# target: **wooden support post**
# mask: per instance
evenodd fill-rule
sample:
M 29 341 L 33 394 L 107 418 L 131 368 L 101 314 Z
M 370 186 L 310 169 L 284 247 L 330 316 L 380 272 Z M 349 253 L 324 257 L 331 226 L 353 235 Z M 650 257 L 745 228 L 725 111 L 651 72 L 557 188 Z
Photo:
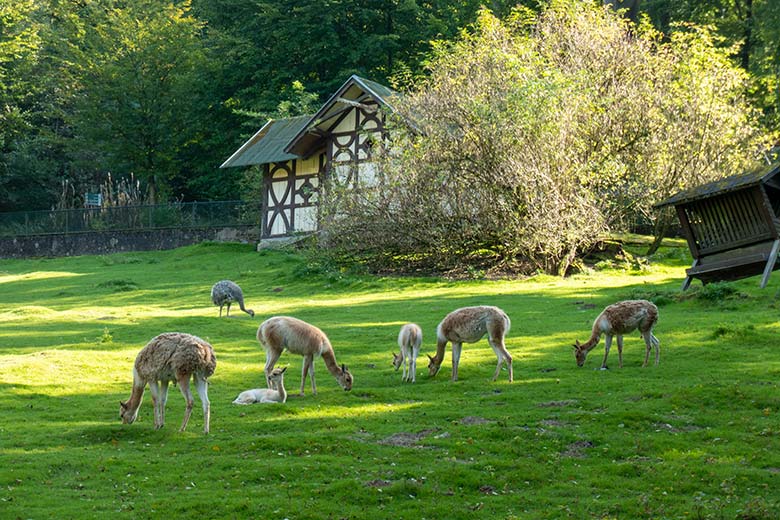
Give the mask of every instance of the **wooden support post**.
M 769 277 L 774 268 L 780 248 L 780 239 L 776 239 L 773 244 L 764 270 L 760 286 L 763 289 L 767 285 Z
M 689 275 L 687 275 L 685 279 L 681 288 L 682 293 L 683 292 L 685 291 L 689 288 L 693 278 Z M 691 267 L 692 268 L 696 267 L 699 263 L 699 259 L 695 259 Z

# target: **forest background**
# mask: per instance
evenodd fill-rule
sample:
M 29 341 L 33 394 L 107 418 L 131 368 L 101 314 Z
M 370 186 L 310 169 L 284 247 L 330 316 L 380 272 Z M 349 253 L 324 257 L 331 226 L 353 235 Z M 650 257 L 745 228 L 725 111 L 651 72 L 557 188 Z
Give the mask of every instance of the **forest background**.
M 15 0 L 0 4 L 0 211 L 46 209 L 65 204 L 78 205 L 80 193 L 97 190 L 110 173 L 116 180 L 134 175 L 153 202 L 232 199 L 250 195 L 242 170 L 219 170 L 217 166 L 269 117 L 299 114 L 317 106 L 353 73 L 399 88 L 410 85 L 426 73 L 426 62 L 437 41 L 451 41 L 476 20 L 482 4 L 499 17 L 508 16 L 517 1 L 329 0 L 185 0 Z M 765 129 L 777 128 L 780 105 L 780 5 L 770 0 L 646 0 L 614 3 L 627 8 L 626 17 L 645 15 L 664 35 L 679 21 L 712 26 L 719 46 L 732 50 L 732 60 L 750 74 L 748 98 L 760 111 Z M 519 3 L 538 12 L 543 2 L 528 0 Z

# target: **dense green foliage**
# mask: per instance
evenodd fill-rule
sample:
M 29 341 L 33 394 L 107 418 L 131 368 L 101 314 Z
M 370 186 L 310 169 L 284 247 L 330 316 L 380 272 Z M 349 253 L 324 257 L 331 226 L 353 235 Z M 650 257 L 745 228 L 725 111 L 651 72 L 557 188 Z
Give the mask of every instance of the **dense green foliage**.
M 255 253 L 250 246 L 206 244 L 165 252 L 0 262 L 0 500 L 2 516 L 10 518 L 100 518 L 120 512 L 134 517 L 285 518 L 528 518 L 769 519 L 778 517 L 780 361 L 777 355 L 777 276 L 761 291 L 755 279 L 678 292 L 681 275 L 689 260 L 681 242 L 651 258 L 605 257 L 590 272 L 565 279 L 542 276 L 522 280 L 472 281 L 362 277 L 328 270 L 297 255 L 283 252 Z M 212 406 L 211 434 L 204 437 L 198 401 L 186 433 L 177 432 L 185 404 L 175 387 L 170 390 L 165 429 L 153 431 L 151 399 L 147 394 L 135 425 L 120 425 L 118 401 L 130 395 L 132 362 L 143 344 L 158 333 L 175 330 L 198 334 L 213 343 L 219 361 L 209 390 Z M 260 385 L 264 355 L 254 336 L 260 321 L 274 314 L 292 314 L 318 325 L 330 335 L 337 356 L 356 376 L 352 392 L 343 392 L 318 359 L 318 396 L 291 397 L 286 405 L 235 406 L 230 403 L 240 391 Z M 450 354 L 437 378 L 428 379 L 422 354 L 416 384 L 404 384 L 390 362 L 400 324 L 414 320 L 424 328 L 424 352 L 433 353 L 435 324 L 454 307 L 477 304 L 499 304 L 513 320 L 506 346 L 514 357 L 515 382 L 490 382 L 496 359 L 486 341 L 464 346 L 458 383 L 450 382 Z M 576 368 L 570 344 L 586 338 L 595 315 L 607 304 L 632 297 L 651 298 L 659 304 L 660 367 L 639 368 L 645 351 L 637 335 L 626 336 L 623 370 L 612 351 L 609 371 L 597 371 L 604 347 L 594 350 L 583 368 Z M 238 281 L 257 317 L 219 318 L 209 299 L 210 284 L 224 277 Z M 288 390 L 299 386 L 301 358 L 283 353 Z
M 109 171 L 119 178 L 132 173 L 149 184 L 159 198 L 194 200 L 237 198 L 242 171 L 217 171 L 217 167 L 241 142 L 242 138 L 265 122 L 260 118 L 246 118 L 246 114 L 266 115 L 275 113 L 281 103 L 294 104 L 303 95 L 327 96 L 352 73 L 400 86 L 414 84 L 423 75 L 433 40 L 451 41 L 474 20 L 482 3 L 499 16 L 506 17 L 517 2 L 502 0 L 483 2 L 469 0 L 424 2 L 419 0 L 269 1 L 241 0 L 99 0 L 88 2 L 64 2 L 56 0 L 17 0 L 0 5 L 0 210 L 47 209 L 56 203 L 63 178 L 68 180 L 78 194 L 97 189 Z M 775 122 L 780 91 L 780 39 L 777 2 L 762 0 L 675 2 L 648 0 L 637 4 L 668 35 L 679 21 L 713 24 L 723 47 L 740 51 L 734 57 L 752 76 L 751 94 L 770 128 Z M 535 10 L 545 3 L 529 0 L 519 2 Z M 304 93 L 294 87 L 296 80 L 306 89 Z

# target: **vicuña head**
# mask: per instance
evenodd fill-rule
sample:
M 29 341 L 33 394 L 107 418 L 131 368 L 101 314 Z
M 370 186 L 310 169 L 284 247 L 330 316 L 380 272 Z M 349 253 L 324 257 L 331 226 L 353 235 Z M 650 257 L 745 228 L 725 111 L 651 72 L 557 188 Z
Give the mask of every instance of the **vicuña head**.
M 394 352 L 392 352 L 393 358 L 392 364 L 395 370 L 399 370 L 400 367 L 404 360 L 404 358 L 401 354 L 397 354 Z
M 576 340 L 573 346 L 577 365 L 578 367 L 582 367 L 584 365 L 588 352 L 578 340 Z
M 435 377 L 441 368 L 441 364 L 443 360 L 442 356 L 442 361 L 437 361 L 437 359 L 430 355 L 426 354 L 429 359 L 428 369 L 429 371 L 429 377 Z
M 345 364 L 342 364 L 340 368 L 342 374 L 336 377 L 336 378 L 341 387 L 346 391 L 350 391 L 352 387 L 353 383 L 353 377 Z

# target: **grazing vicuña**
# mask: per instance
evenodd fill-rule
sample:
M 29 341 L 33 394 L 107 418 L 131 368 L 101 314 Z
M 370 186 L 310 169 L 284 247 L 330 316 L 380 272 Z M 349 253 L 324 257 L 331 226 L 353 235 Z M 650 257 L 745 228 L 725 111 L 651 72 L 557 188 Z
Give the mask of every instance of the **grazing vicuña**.
M 212 346 L 201 338 L 186 333 L 171 332 L 161 334 L 152 339 L 137 355 L 133 370 L 133 384 L 131 396 L 127 402 L 120 402 L 120 416 L 124 424 L 131 424 L 136 420 L 143 397 L 145 386 L 149 385 L 153 400 L 155 429 L 163 428 L 169 381 L 174 381 L 178 384 L 186 402 L 185 412 L 180 431 L 185 430 L 192 411 L 194 399 L 190 389 L 190 379 L 194 380 L 196 388 L 202 404 L 204 416 L 204 433 L 209 433 L 210 405 L 207 393 L 208 386 L 207 379 L 214 373 L 216 366 L 216 359 Z
M 597 346 L 602 333 L 606 335 L 605 342 L 605 353 L 601 368 L 606 369 L 608 356 L 613 336 L 617 337 L 619 361 L 619 368 L 623 366 L 622 354 L 623 346 L 623 335 L 638 329 L 645 342 L 646 346 L 646 353 L 643 367 L 647 366 L 651 349 L 655 348 L 655 365 L 659 365 L 660 353 L 660 341 L 653 335 L 652 331 L 658 320 L 658 308 L 652 303 L 645 300 L 626 300 L 607 306 L 594 321 L 592 328 L 592 334 L 589 340 L 583 344 L 575 340 L 574 349 L 577 366 L 583 366 L 588 353 Z
M 314 356 L 321 356 L 328 370 L 339 383 L 344 390 L 351 390 L 354 378 L 345 365 L 338 366 L 333 349 L 328 338 L 320 329 L 301 320 L 291 317 L 280 316 L 270 318 L 263 322 L 258 329 L 256 337 L 266 351 L 265 375 L 268 386 L 270 387 L 270 374 L 275 364 L 285 349 L 292 353 L 304 356 L 301 385 L 299 395 L 303 396 L 307 373 L 311 379 L 312 393 L 316 396 L 316 387 L 314 371 Z
M 403 368 L 402 381 L 415 382 L 416 370 L 416 362 L 420 349 L 423 337 L 422 330 L 417 324 L 411 323 L 404 325 L 399 332 L 398 343 L 400 350 L 400 354 L 393 353 L 393 365 L 396 372 L 403 363 Z M 410 366 L 407 372 L 407 365 Z
M 458 367 L 463 343 L 473 343 L 478 341 L 487 334 L 489 343 L 497 357 L 498 361 L 493 381 L 497 379 L 503 362 L 507 365 L 509 376 L 509 382 L 513 381 L 512 357 L 505 348 L 504 339 L 511 326 L 510 318 L 500 308 L 492 306 L 476 306 L 458 309 L 448 314 L 439 324 L 437 328 L 437 351 L 434 357 L 429 356 L 429 376 L 435 376 L 441 368 L 447 342 L 452 342 L 452 380 L 456 381 L 458 377 Z

